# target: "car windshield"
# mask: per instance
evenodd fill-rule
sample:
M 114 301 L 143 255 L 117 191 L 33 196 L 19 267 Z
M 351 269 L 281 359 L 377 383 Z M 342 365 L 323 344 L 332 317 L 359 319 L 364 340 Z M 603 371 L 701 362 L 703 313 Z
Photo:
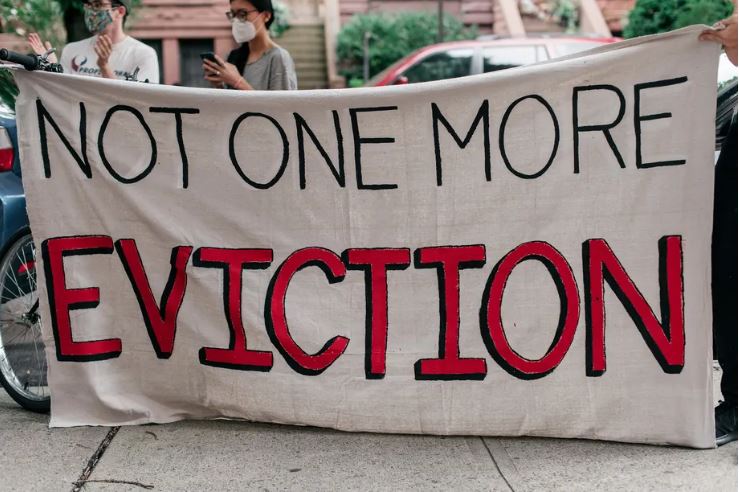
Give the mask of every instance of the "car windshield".
M 722 53 L 720 56 L 718 69 L 717 80 L 719 86 L 722 86 L 734 79 L 736 79 L 739 72 L 735 66 L 730 62 L 726 54 Z
M 474 49 L 468 48 L 456 48 L 454 49 L 448 49 L 431 54 L 418 62 L 406 70 L 403 74 L 407 79 L 408 83 L 413 83 L 449 79 L 470 75 L 472 62 L 474 54 Z

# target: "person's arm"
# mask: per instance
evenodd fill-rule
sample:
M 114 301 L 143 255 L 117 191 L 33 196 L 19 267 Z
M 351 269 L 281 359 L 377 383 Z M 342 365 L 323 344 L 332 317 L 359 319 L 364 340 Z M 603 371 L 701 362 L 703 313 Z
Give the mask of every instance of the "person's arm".
M 113 46 L 111 39 L 106 34 L 100 34 L 94 47 L 94 51 L 98 57 L 97 64 L 103 78 L 111 79 L 115 79 L 117 78 L 112 68 L 109 64 L 109 59 L 112 52 Z
M 701 33 L 700 39 L 704 41 L 713 41 L 722 44 L 729 60 L 736 66 L 738 61 L 737 44 L 737 24 L 736 1 L 735 4 L 735 12 L 733 16 L 717 23 L 710 30 L 706 30 Z
M 152 84 L 160 84 L 159 75 L 159 64 L 156 52 L 152 49 L 148 50 L 142 50 L 140 63 L 138 63 L 139 70 L 138 79 L 141 82 L 147 81 Z
M 215 63 L 207 59 L 203 61 L 203 67 L 205 74 L 205 79 L 215 86 L 223 86 L 224 84 L 236 90 L 253 90 L 253 88 L 243 77 L 238 71 L 235 65 L 226 62 L 220 56 L 215 55 L 216 61 Z

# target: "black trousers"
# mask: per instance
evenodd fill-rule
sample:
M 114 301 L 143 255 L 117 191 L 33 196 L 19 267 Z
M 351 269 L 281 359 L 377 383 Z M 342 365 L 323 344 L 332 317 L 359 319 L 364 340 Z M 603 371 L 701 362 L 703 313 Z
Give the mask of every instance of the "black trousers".
M 723 144 L 715 170 L 715 190 L 712 247 L 713 334 L 714 340 L 714 358 L 718 360 L 723 372 L 721 387 L 724 400 L 737 405 L 737 334 L 739 327 L 737 316 L 737 251 L 738 247 L 737 232 L 737 121 L 736 116 L 732 122 L 729 134 Z

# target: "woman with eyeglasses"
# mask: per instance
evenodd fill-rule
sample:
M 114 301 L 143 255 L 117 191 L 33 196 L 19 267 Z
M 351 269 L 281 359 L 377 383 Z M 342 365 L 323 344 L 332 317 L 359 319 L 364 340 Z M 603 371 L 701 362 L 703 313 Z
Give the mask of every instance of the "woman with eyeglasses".
M 143 43 L 127 35 L 124 31 L 125 22 L 129 11 L 128 0 L 86 0 L 84 4 L 84 21 L 87 28 L 94 36 L 65 45 L 60 61 L 65 73 L 155 83 L 159 83 L 159 64 L 155 50 Z M 38 35 L 34 33 L 29 36 L 29 42 L 33 50 L 38 54 L 42 54 L 52 48 L 48 42 L 44 43 Z
M 214 87 L 242 90 L 297 90 L 297 78 L 293 61 L 289 53 L 274 42 L 270 37 L 269 28 L 274 20 L 274 11 L 271 0 L 230 0 L 230 11 L 225 13 L 232 24 L 232 36 L 240 46 L 229 53 L 226 61 L 215 54 L 215 61 L 204 59 L 203 66 L 205 77 Z

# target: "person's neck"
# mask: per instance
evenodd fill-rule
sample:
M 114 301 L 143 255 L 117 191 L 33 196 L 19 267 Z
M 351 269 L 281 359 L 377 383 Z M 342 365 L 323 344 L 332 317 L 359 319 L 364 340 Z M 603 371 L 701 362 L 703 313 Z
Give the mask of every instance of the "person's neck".
M 128 36 L 124 32 L 122 26 L 118 24 L 114 23 L 109 26 L 109 28 L 104 30 L 103 33 L 109 36 L 113 45 L 121 42 Z
M 263 53 L 265 52 L 274 46 L 274 42 L 271 39 L 265 30 L 260 31 L 256 37 L 248 43 L 250 52 L 255 53 Z

